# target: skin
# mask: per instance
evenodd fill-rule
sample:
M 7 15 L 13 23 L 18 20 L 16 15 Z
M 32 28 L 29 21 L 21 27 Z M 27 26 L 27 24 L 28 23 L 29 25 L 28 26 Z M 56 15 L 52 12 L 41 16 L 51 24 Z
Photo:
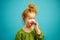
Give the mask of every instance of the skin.
M 39 30 L 38 23 L 34 20 L 36 19 L 34 19 L 36 15 L 35 14 L 34 12 L 30 12 L 32 13 L 28 13 L 28 15 L 25 19 L 25 25 L 23 29 L 25 32 L 30 33 L 32 31 L 33 31 L 32 25 L 34 25 L 34 27 L 36 31 L 36 32 L 39 36 L 41 33 L 40 28 Z

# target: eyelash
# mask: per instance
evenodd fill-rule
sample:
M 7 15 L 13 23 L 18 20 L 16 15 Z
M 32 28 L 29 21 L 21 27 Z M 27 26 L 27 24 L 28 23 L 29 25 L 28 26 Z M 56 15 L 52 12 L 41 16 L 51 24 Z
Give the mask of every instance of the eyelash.
M 34 18 L 28 18 L 31 19 L 36 19 Z

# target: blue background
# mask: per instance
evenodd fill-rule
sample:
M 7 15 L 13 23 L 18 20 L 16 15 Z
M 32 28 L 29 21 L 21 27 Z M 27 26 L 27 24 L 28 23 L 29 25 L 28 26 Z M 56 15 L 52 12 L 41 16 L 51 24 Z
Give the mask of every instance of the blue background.
M 0 0 L 0 7 L 1 11 L 0 9 L 1 18 L 1 22 L 0 23 L 1 23 L 0 30 L 0 40 L 14 40 L 16 35 L 16 32 L 21 28 L 23 28 L 24 24 L 22 20 L 22 13 L 24 10 L 24 8 L 25 10 L 30 2 L 31 2 L 37 6 L 38 12 L 37 17 L 36 15 L 36 20 L 39 24 L 39 25 L 45 36 L 44 40 L 60 40 L 59 36 L 60 38 L 60 17 L 59 19 L 60 15 L 60 0 Z

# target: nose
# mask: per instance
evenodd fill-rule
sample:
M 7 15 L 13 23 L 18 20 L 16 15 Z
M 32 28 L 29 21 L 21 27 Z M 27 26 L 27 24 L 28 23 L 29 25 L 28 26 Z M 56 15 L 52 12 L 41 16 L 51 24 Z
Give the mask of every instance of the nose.
M 35 21 L 35 19 L 32 19 L 32 21 Z

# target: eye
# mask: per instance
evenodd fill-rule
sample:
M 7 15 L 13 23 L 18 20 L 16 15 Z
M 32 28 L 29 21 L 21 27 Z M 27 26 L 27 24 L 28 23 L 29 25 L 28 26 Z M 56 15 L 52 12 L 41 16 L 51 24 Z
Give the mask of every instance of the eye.
M 31 19 L 33 18 L 28 18 Z
M 33 19 L 35 19 L 34 17 Z

